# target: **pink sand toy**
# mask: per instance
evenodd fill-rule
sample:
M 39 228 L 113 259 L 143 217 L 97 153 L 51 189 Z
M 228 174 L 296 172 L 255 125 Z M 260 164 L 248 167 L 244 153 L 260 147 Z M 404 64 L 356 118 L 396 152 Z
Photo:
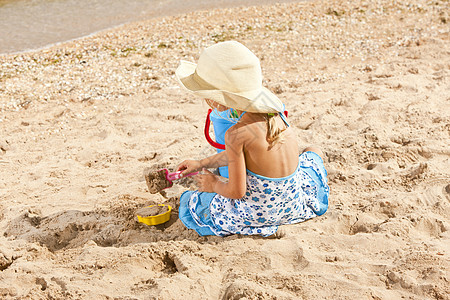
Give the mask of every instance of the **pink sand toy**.
M 183 171 L 179 171 L 170 173 L 168 170 L 168 169 L 165 168 L 160 170 L 161 172 L 161 170 L 165 172 L 165 177 L 166 179 L 170 184 L 171 187 L 173 185 L 173 181 L 182 178 L 192 176 L 199 174 L 199 172 L 196 172 L 190 173 L 184 176 L 180 176 Z
M 154 194 L 173 186 L 173 181 L 179 179 L 183 177 L 194 176 L 200 172 L 195 172 L 188 174 L 184 176 L 181 176 L 182 171 L 175 172 L 169 173 L 168 169 L 164 168 L 157 171 L 146 171 L 144 175 L 150 193 Z

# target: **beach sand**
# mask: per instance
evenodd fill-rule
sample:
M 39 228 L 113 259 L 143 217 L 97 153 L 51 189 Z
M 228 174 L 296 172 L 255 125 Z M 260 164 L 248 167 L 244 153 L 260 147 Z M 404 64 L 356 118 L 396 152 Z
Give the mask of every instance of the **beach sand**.
M 202 11 L 135 23 L 35 52 L 0 56 L 0 268 L 0 299 L 449 299 L 450 244 L 449 239 L 450 194 L 449 1 L 345 1 L 333 0 Z M 176 221 L 177 199 L 183 190 L 195 188 L 192 178 L 181 179 L 163 195 L 148 193 L 143 173 L 144 168 L 167 168 L 172 171 L 183 159 L 198 158 L 215 153 L 203 138 L 206 105 L 179 88 L 173 75 L 180 59 L 195 61 L 204 47 L 229 39 L 241 41 L 261 59 L 265 86 L 276 92 L 289 111 L 289 122 L 296 132 L 302 147 L 313 144 L 322 147 L 327 156 L 326 163 L 331 191 L 329 211 L 324 215 L 300 224 L 284 226 L 282 236 L 271 239 L 245 236 L 199 237 Z M 170 203 L 175 212 L 168 223 L 151 227 L 137 223 L 135 210 L 154 203 Z

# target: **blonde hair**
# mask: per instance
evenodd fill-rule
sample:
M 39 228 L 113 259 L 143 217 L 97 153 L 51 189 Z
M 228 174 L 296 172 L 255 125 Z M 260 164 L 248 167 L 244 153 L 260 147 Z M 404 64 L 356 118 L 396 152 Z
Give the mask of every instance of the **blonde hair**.
M 266 119 L 267 129 L 266 140 L 268 141 L 269 145 L 268 149 L 270 150 L 272 148 L 277 144 L 279 143 L 283 143 L 284 141 L 283 133 L 287 128 L 285 124 L 284 127 L 285 128 L 281 128 L 277 125 L 276 120 L 276 116 L 279 114 L 266 114 Z
M 279 113 L 267 113 L 263 115 L 266 120 L 267 128 L 266 139 L 269 144 L 268 150 L 272 149 L 276 144 L 284 142 L 284 138 L 283 134 L 287 127 L 285 124 L 283 129 L 279 127 L 276 122 L 276 117 Z M 208 98 L 204 99 L 208 106 L 214 109 L 219 109 L 217 110 L 221 111 L 228 108 Z

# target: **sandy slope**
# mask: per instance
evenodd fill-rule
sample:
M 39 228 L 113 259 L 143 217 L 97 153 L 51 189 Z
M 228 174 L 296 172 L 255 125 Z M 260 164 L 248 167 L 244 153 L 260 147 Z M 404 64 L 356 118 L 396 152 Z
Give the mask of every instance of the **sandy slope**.
M 142 22 L 35 53 L 0 57 L 0 231 L 0 298 L 7 299 L 227 299 L 449 299 L 449 218 L 450 212 L 449 133 L 450 129 L 448 1 L 412 1 L 407 4 L 387 1 L 331 1 L 280 5 L 258 8 L 216 10 Z M 148 194 L 142 173 L 144 168 L 174 167 L 185 158 L 198 158 L 214 152 L 202 136 L 206 106 L 179 89 L 173 77 L 179 59 L 195 60 L 204 46 L 226 39 L 235 39 L 245 44 L 261 57 L 266 86 L 277 92 L 289 110 L 291 123 L 303 145 L 318 144 L 327 152 L 331 194 L 329 211 L 323 216 L 305 223 L 285 227 L 285 236 L 279 239 L 237 236 L 202 238 L 180 226 L 175 213 L 168 224 L 152 227 L 137 224 L 135 210 L 149 203 L 171 203 L 176 207 L 177 197 L 185 188 L 194 188 L 190 179 L 182 181 L 164 195 Z

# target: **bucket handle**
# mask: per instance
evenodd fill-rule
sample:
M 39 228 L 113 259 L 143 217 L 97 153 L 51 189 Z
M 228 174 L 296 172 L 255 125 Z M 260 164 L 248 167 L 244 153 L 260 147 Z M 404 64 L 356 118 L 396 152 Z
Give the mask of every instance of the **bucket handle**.
M 212 109 L 208 109 L 204 130 L 205 137 L 209 144 L 214 147 L 218 149 L 225 150 L 225 145 L 215 142 L 210 136 L 210 123 L 211 123 L 210 119 L 210 115 L 212 111 Z
M 211 124 L 210 118 L 210 114 L 211 114 L 213 110 L 212 109 L 208 109 L 208 113 L 207 113 L 205 125 L 204 130 L 205 137 L 209 144 L 215 148 L 223 150 L 225 150 L 225 145 L 223 144 L 218 143 L 211 138 L 210 135 L 210 122 Z M 288 111 L 284 110 L 286 111 L 283 112 L 286 117 L 288 117 Z

